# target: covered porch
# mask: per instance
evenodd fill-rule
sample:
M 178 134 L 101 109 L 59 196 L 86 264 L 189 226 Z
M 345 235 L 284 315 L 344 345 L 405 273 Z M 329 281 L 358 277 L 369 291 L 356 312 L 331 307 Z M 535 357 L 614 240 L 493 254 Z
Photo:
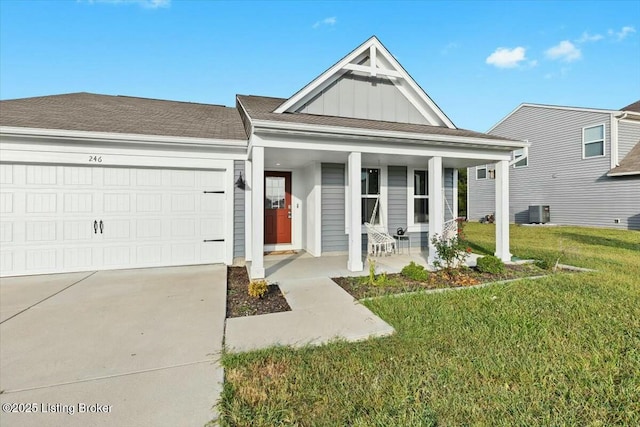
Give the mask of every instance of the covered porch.
M 427 266 L 432 265 L 437 256 L 428 236 L 442 235 L 446 221 L 457 217 L 457 169 L 481 164 L 496 163 L 496 249 L 496 255 L 505 261 L 510 261 L 508 226 L 508 170 L 511 153 L 503 151 L 458 150 L 454 148 L 428 147 L 403 148 L 398 144 L 375 147 L 358 147 L 361 151 L 348 151 L 349 146 L 320 150 L 317 142 L 311 147 L 300 147 L 299 141 L 286 149 L 268 144 L 266 140 L 260 140 L 262 146 L 252 146 L 250 158 L 245 164 L 246 179 L 249 184 L 245 191 L 245 252 L 251 278 L 267 278 L 273 281 L 295 277 L 334 276 L 368 274 L 366 232 L 363 222 L 368 222 L 376 199 L 380 205 L 375 220 L 390 235 L 396 234 L 396 228 L 406 229 L 411 238 L 411 246 L 388 256 L 375 257 L 377 272 L 396 273 L 412 261 Z M 273 226 L 290 228 L 288 240 L 274 241 Z M 296 252 L 288 255 L 264 255 L 283 251 Z M 279 221 L 270 210 L 281 210 Z
M 428 265 L 428 255 L 426 251 L 396 254 L 388 256 L 368 257 L 363 253 L 363 270 L 358 272 L 351 271 L 347 268 L 348 262 L 348 254 L 326 255 L 319 257 L 315 257 L 303 251 L 294 254 L 272 255 L 265 256 L 264 261 L 266 279 L 272 283 L 288 280 L 299 280 L 320 277 L 337 277 L 369 275 L 369 259 L 374 261 L 376 275 L 383 272 L 389 274 L 400 273 L 403 267 L 412 262 L 422 265 Z M 465 263 L 470 267 L 475 266 L 478 255 L 472 253 Z

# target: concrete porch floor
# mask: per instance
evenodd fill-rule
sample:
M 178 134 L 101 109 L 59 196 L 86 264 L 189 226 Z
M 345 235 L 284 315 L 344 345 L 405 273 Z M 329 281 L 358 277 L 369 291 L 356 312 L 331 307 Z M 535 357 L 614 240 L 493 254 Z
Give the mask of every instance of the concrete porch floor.
M 386 256 L 367 257 L 367 253 L 363 253 L 364 267 L 363 272 L 352 272 L 347 269 L 348 254 L 325 255 L 320 257 L 315 257 L 301 250 L 298 254 L 280 255 L 268 255 L 264 257 L 264 262 L 266 278 L 270 283 L 295 279 L 303 279 L 325 277 L 363 276 L 369 274 L 369 259 L 375 260 L 376 274 L 384 272 L 389 273 L 398 273 L 407 265 L 412 261 L 429 269 L 427 264 L 428 252 L 424 251 L 420 252 L 393 254 Z M 475 266 L 479 255 L 471 254 L 466 263 L 470 267 Z

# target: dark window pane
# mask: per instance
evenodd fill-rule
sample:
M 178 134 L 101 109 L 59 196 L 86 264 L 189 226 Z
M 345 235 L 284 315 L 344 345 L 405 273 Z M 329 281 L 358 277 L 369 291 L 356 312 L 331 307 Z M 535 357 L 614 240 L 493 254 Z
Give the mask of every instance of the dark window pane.
M 371 218 L 377 199 L 373 198 L 362 198 L 362 219 L 361 223 L 371 222 Z M 379 224 L 379 212 L 380 210 L 378 205 L 378 210 L 376 211 L 376 215 L 374 219 L 373 224 Z
M 487 175 L 487 171 L 486 168 L 477 169 L 477 179 L 486 179 Z
M 414 171 L 414 195 L 428 195 L 428 187 L 427 180 L 428 178 L 427 171 Z
M 362 169 L 361 172 L 361 194 L 365 195 L 366 193 L 367 195 L 367 169 Z
M 428 199 L 418 199 L 417 197 L 414 201 L 414 223 L 418 224 L 419 223 L 428 223 L 429 218 L 428 211 Z
M 379 169 L 369 169 L 368 172 L 368 192 L 367 194 L 371 195 L 375 195 L 379 194 L 379 177 L 380 173 Z
M 515 167 L 523 167 L 528 165 L 528 158 L 523 158 L 525 159 L 520 160 L 515 163 Z
M 604 151 L 604 146 L 603 142 L 597 142 L 595 143 L 585 144 L 585 157 L 601 156 L 604 154 L 603 149 Z

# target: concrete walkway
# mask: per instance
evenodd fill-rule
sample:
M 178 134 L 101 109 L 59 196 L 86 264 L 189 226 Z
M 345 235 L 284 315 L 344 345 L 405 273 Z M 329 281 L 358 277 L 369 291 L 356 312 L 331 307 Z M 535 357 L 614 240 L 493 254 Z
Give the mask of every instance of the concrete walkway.
M 292 310 L 287 312 L 227 319 L 225 335 L 225 347 L 231 352 L 243 352 L 281 345 L 297 347 L 322 344 L 338 339 L 356 341 L 389 335 L 395 332 L 393 328 L 362 305 L 333 281 L 326 277 L 282 280 L 278 284 Z

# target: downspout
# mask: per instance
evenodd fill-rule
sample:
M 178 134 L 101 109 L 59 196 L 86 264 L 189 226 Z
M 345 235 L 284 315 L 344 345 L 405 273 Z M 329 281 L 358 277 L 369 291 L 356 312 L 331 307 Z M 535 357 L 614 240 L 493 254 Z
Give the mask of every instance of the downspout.
M 611 142 L 611 160 L 610 164 L 612 169 L 619 166 L 619 157 L 618 134 L 618 127 L 619 121 L 624 119 L 628 116 L 628 112 L 624 112 L 618 117 L 615 113 L 611 113 L 611 136 L 610 134 Z

